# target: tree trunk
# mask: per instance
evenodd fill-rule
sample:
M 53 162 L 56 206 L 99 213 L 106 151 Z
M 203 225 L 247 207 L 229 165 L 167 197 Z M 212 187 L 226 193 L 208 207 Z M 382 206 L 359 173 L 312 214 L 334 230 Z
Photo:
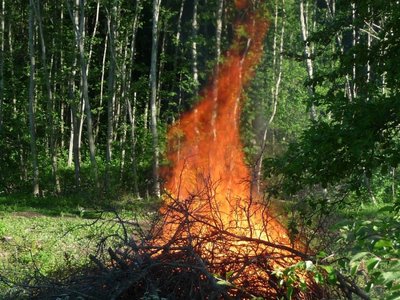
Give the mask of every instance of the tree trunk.
M 93 52 L 93 46 L 95 37 L 97 33 L 97 29 L 99 24 L 100 4 L 101 0 L 98 0 L 97 2 L 96 11 L 95 22 L 91 38 L 89 48 L 88 58 L 87 63 L 87 76 L 89 76 L 89 72 L 91 60 Z
M 396 179 L 396 169 L 397 168 L 393 167 L 391 169 L 392 184 L 391 182 L 392 201 L 395 202 L 396 200 L 396 192 L 397 194 L 396 187 L 397 182 Z
M 120 155 L 120 171 L 119 169 L 120 176 L 119 180 L 121 184 L 122 182 L 125 169 L 125 165 L 126 149 L 125 147 L 127 134 L 127 113 L 126 111 L 127 109 L 125 104 L 125 108 L 123 105 L 122 110 L 122 124 L 121 122 L 122 133 L 120 136 L 120 140 L 119 142 L 121 150 Z
M 198 0 L 193 0 L 193 7 L 192 28 L 192 41 L 191 45 L 192 63 L 192 71 L 194 90 L 194 95 L 196 99 L 198 97 L 199 89 L 198 68 L 198 61 L 197 46 L 198 24 Z M 199 134 L 199 130 L 197 125 L 195 129 L 196 134 Z M 196 106 L 194 111 L 197 116 L 197 108 Z
M 39 34 L 41 47 L 42 65 L 47 95 L 47 123 L 48 129 L 47 129 L 49 145 L 50 153 L 50 157 L 52 168 L 52 174 L 54 182 L 56 194 L 61 192 L 60 182 L 58 174 L 57 153 L 57 148 L 55 135 L 56 135 L 55 129 L 54 118 L 53 119 L 54 110 L 53 95 L 51 86 L 50 73 L 48 66 L 47 57 L 47 49 L 44 36 L 43 29 L 41 13 L 41 9 L 40 0 L 33 0 L 36 19 L 39 29 Z
M 96 11 L 95 22 L 91 38 L 89 49 L 88 59 L 87 66 L 88 64 L 87 72 L 87 76 L 89 76 L 89 72 L 91 60 L 93 52 L 93 46 L 95 37 L 97 33 L 97 29 L 99 24 L 100 6 L 100 0 L 97 1 Z M 107 51 L 108 35 L 108 31 L 107 34 L 105 38 L 105 43 L 103 55 L 103 60 L 101 77 L 100 84 L 100 100 L 99 107 L 102 107 L 103 97 L 104 77 L 106 53 Z M 96 125 L 94 129 L 94 142 L 96 145 L 96 140 L 98 135 L 100 123 L 100 112 L 98 112 L 97 115 L 97 120 Z
M 87 128 L 87 134 L 89 147 L 91 166 L 92 175 L 94 179 L 96 187 L 99 187 L 97 165 L 95 155 L 95 145 L 93 133 L 93 126 L 91 110 L 89 99 L 87 74 L 87 65 L 85 49 L 85 23 L 84 0 L 75 0 L 73 12 L 68 1 L 68 8 L 73 24 L 76 44 L 79 54 L 81 74 L 81 95 L 82 105 L 84 108 L 86 114 Z M 80 134 L 82 126 L 77 126 L 78 122 L 75 120 L 74 128 L 75 130 L 74 136 L 75 140 L 74 144 L 78 143 L 79 144 L 73 148 L 79 149 L 80 141 Z M 75 106 L 74 116 L 78 115 L 77 114 Z M 83 121 L 83 113 L 82 115 L 81 122 Z
M 158 73 L 157 90 L 157 118 L 161 117 L 160 116 L 161 110 L 161 99 L 160 95 L 162 84 L 162 75 L 164 68 L 164 64 L 165 60 L 163 58 L 159 63 Z M 164 24 L 164 28 L 163 32 L 164 32 L 160 48 L 160 57 L 165 57 L 166 46 L 167 36 L 167 25 L 165 21 Z M 162 23 L 164 22 L 159 22 Z
M 11 77 L 9 79 L 11 92 L 12 104 L 11 117 L 15 121 L 18 117 L 17 95 L 16 82 L 15 68 L 10 68 Z M 9 65 L 12 66 L 14 65 L 14 52 L 13 29 L 13 22 L 8 22 L 7 26 L 8 30 L 8 37 L 7 35 L 9 49 L 8 58 Z M 24 148 L 21 146 L 18 152 L 20 167 L 20 179 L 26 181 L 28 178 L 28 174 L 27 165 L 26 161 Z M 18 132 L 17 134 L 17 140 L 18 144 L 22 144 L 21 136 Z
M 73 61 L 72 68 L 72 73 L 69 79 L 68 88 L 69 92 L 69 97 L 71 104 L 71 110 L 70 133 L 70 140 L 69 151 L 68 166 L 71 166 L 72 158 L 74 163 L 75 185 L 76 189 L 79 190 L 81 185 L 80 166 L 80 125 L 78 111 L 79 104 L 76 100 L 76 86 L 75 82 L 77 66 L 77 57 L 75 56 Z
M 175 36 L 174 45 L 175 45 L 173 61 L 173 68 L 175 74 L 177 69 L 178 56 L 180 52 L 181 40 L 182 22 L 183 10 L 184 8 L 185 0 L 181 0 L 180 10 L 179 11 L 177 23 L 177 28 Z
M 191 47 L 192 53 L 192 71 L 194 86 L 195 95 L 197 98 L 199 86 L 198 69 L 198 61 L 197 46 L 198 24 L 198 0 L 193 0 L 193 8 L 192 29 L 192 49 Z
M 65 124 L 67 123 L 66 114 L 66 108 L 67 106 L 64 100 L 66 96 L 67 98 L 68 92 L 68 88 L 64 85 L 60 88 L 60 92 L 62 96 L 60 103 L 60 122 L 61 120 L 60 129 L 60 147 L 63 151 L 65 148 L 65 143 L 66 139 L 65 134 L 66 130 L 65 129 Z M 60 66 L 58 71 L 63 82 L 66 78 L 63 70 L 64 62 L 64 49 L 63 44 L 61 41 L 60 50 Z M 63 28 L 64 20 L 64 5 L 61 1 L 60 5 L 60 9 L 59 30 L 59 35 L 62 39 L 64 36 L 64 32 Z M 57 80 L 55 80 L 54 85 L 58 84 Z
M 129 120 L 131 124 L 131 149 L 132 157 L 131 155 L 132 163 L 133 183 L 134 193 L 138 199 L 139 197 L 138 181 L 137 174 L 137 169 L 136 148 L 136 137 L 135 132 L 136 126 L 135 122 L 136 114 L 136 92 L 135 92 L 133 97 L 134 101 L 132 106 L 128 98 L 126 104 L 128 111 Z
M 93 134 L 91 108 L 89 100 L 88 88 L 87 71 L 87 63 L 85 53 L 85 23 L 84 4 L 84 0 L 76 0 L 76 5 L 78 9 L 79 6 L 79 24 L 75 24 L 75 29 L 76 41 L 78 46 L 80 59 L 81 73 L 81 89 L 83 101 L 85 109 L 87 126 L 87 134 L 89 145 L 90 158 L 92 170 L 96 186 L 98 186 L 98 182 L 97 165 L 95 155 L 95 146 Z
M 128 93 L 131 85 L 132 77 L 128 77 L 126 83 L 124 86 L 125 90 L 124 95 L 126 96 L 125 101 L 130 124 L 131 142 L 131 158 L 132 164 L 133 186 L 133 191 L 134 195 L 138 198 L 140 197 L 139 193 L 137 171 L 136 146 L 136 134 L 135 136 L 136 124 L 135 122 L 136 118 L 136 111 L 137 95 L 135 91 L 133 94 L 133 107 L 131 104 L 129 98 L 130 98 Z M 130 72 L 127 74 L 131 74 L 131 72 L 136 54 L 136 35 L 138 27 L 139 22 L 139 18 L 142 8 L 141 1 L 137 0 L 136 5 L 134 19 L 132 29 L 129 63 L 127 63 L 128 69 Z
M 356 46 L 358 42 L 358 31 L 355 24 L 357 18 L 356 13 L 356 5 L 353 1 L 351 4 L 352 12 L 352 20 L 353 18 L 352 27 L 352 47 Z M 357 96 L 357 92 L 356 79 L 357 75 L 356 62 L 356 55 L 354 52 L 353 57 L 352 77 L 352 85 L 351 87 L 352 99 L 355 99 Z
M 126 144 L 128 124 L 128 117 L 127 119 L 129 108 L 126 106 L 128 105 L 127 101 L 129 97 L 130 85 L 130 76 L 126 75 L 131 74 L 132 68 L 132 48 L 132 42 L 133 41 L 129 42 L 129 34 L 126 34 L 125 38 L 125 42 L 121 69 L 121 82 L 120 101 L 122 108 L 122 133 L 120 139 L 120 147 L 121 151 L 120 164 L 120 183 L 122 183 L 125 170 L 126 150 Z M 137 17 L 135 15 L 134 20 L 134 24 Z M 135 35 L 132 37 L 135 38 Z
M 213 137 L 215 141 L 217 133 L 216 131 L 215 122 L 217 117 L 218 103 L 218 84 L 219 70 L 219 66 L 221 54 L 221 47 L 222 25 L 222 20 L 223 14 L 224 0 L 219 0 L 217 10 L 216 34 L 216 58 L 215 56 L 216 61 L 215 72 L 213 86 L 213 106 L 212 117 L 211 121 L 213 130 Z
M 275 117 L 277 110 L 280 89 L 280 85 L 282 80 L 282 74 L 283 54 L 284 46 L 285 24 L 286 17 L 285 6 L 285 0 L 282 0 L 282 21 L 280 35 L 280 40 L 279 53 L 277 50 L 276 35 L 277 37 L 277 21 L 276 24 L 276 29 L 274 39 L 273 51 L 274 57 L 273 70 L 274 74 L 273 78 L 274 78 L 273 86 L 271 90 L 272 104 L 272 110 L 271 115 L 265 127 L 262 142 L 260 152 L 256 164 L 256 187 L 258 192 L 262 191 L 261 190 L 262 165 L 263 157 L 265 152 L 267 141 L 268 131 Z M 275 16 L 276 21 L 278 17 L 278 0 L 276 0 L 275 7 L 276 12 Z
M 116 94 L 115 90 L 116 64 L 116 53 L 115 40 L 116 30 L 115 21 L 117 8 L 115 2 L 111 9 L 111 13 L 108 14 L 107 19 L 110 52 L 109 50 L 109 69 L 108 84 L 107 107 L 107 126 L 106 149 L 106 164 L 105 185 L 107 190 L 109 190 L 110 184 L 110 169 L 112 157 L 113 128 L 114 124 L 114 106 Z
M 325 0 L 326 5 L 328 9 L 328 13 L 330 20 L 334 20 L 336 16 L 336 4 L 335 0 L 329 1 L 330 0 Z M 352 86 L 349 74 L 346 74 L 345 79 L 346 79 L 345 86 L 345 91 L 344 89 L 345 95 L 350 99 L 348 100 L 352 101 Z M 338 33 L 335 34 L 336 38 L 337 44 L 340 49 L 340 51 L 343 55 L 344 49 L 342 36 Z
M 177 23 L 177 28 L 175 36 L 174 45 L 175 45 L 173 61 L 173 74 L 178 74 L 178 67 L 177 69 L 178 58 L 180 55 L 181 51 L 181 43 L 182 23 L 182 19 L 185 2 L 185 0 L 181 0 L 180 10 L 179 11 Z M 179 75 L 179 79 L 178 79 L 173 83 L 172 90 L 173 92 L 177 91 L 178 103 L 178 108 L 177 106 L 178 113 L 179 115 L 181 111 L 182 99 L 182 88 L 181 81 L 182 77 L 180 73 Z
M 17 103 L 16 90 L 15 79 L 16 77 L 14 68 L 11 68 L 11 79 L 12 99 L 13 108 L 12 113 L 13 119 L 17 118 Z M 14 51 L 12 35 L 12 22 L 9 22 L 8 27 L 8 35 L 9 55 L 9 62 L 12 67 L 14 61 L 14 59 L 13 61 L 14 55 Z
M 108 34 L 107 32 L 104 43 L 104 48 L 102 62 L 101 76 L 100 83 L 100 94 L 99 107 L 102 107 L 104 96 L 104 83 L 105 73 L 106 61 L 108 46 Z M 97 120 L 95 130 L 95 141 L 97 138 L 99 133 L 100 127 L 100 119 L 101 113 L 99 112 L 97 116 Z
M 3 127 L 3 111 L 4 91 L 4 56 L 5 44 L 4 40 L 5 36 L 5 0 L 1 1 L 0 23 L 0 138 L 2 137 Z
M 29 119 L 30 137 L 31 151 L 33 174 L 33 195 L 38 197 L 39 193 L 39 173 L 36 142 L 36 138 L 35 113 L 35 69 L 36 65 L 35 58 L 35 32 L 34 9 L 34 5 L 33 0 L 30 0 L 29 15 L 29 46 L 30 68 L 29 95 Z
M 158 33 L 158 25 L 159 15 L 161 0 L 153 0 L 153 14 L 152 37 L 151 66 L 150 71 L 150 80 L 151 96 L 150 101 L 151 123 L 150 122 L 152 136 L 153 152 L 153 166 L 152 170 L 153 188 L 153 194 L 159 197 L 160 195 L 159 168 L 159 142 L 157 124 L 157 107 L 156 103 L 157 97 L 157 67 Z
M 302 37 L 304 44 L 304 53 L 306 64 L 308 77 L 311 82 L 314 78 L 314 69 L 313 62 L 312 58 L 313 54 L 312 48 L 308 39 L 309 34 L 308 31 L 309 14 L 307 9 L 305 9 L 304 0 L 300 0 L 300 20 Z M 316 121 L 317 116 L 315 107 L 313 103 L 311 103 L 311 119 Z M 308 87 L 309 94 L 313 101 L 314 94 L 314 89 L 313 85 Z

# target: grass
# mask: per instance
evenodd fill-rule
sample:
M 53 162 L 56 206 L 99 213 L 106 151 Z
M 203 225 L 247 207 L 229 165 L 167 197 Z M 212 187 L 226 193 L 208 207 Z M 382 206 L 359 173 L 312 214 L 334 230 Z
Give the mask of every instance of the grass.
M 107 239 L 106 246 L 116 247 L 121 240 L 117 236 L 122 236 L 122 227 L 116 220 L 115 212 L 100 212 L 105 208 L 98 205 L 84 205 L 84 201 L 78 198 L 35 198 L 29 196 L 17 195 L 13 196 L 0 196 L 0 276 L 12 282 L 28 281 L 33 275 L 53 275 L 59 273 L 66 274 L 89 263 L 89 254 L 95 254 L 98 249 L 100 241 L 107 236 L 113 236 L 113 238 Z M 146 203 L 139 203 L 125 200 L 118 206 L 118 214 L 125 220 L 135 218 L 135 211 L 141 211 Z M 0 282 L 0 299 L 14 291 L 12 287 Z M 106 205 L 105 209 L 110 210 L 111 205 Z

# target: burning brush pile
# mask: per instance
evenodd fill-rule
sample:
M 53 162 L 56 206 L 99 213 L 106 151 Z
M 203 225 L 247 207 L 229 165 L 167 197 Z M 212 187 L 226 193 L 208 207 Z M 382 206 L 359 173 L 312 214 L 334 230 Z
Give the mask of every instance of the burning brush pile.
M 302 244 L 290 240 L 284 227 L 275 219 L 267 207 L 259 203 L 262 199 L 251 191 L 251 178 L 249 170 L 244 161 L 238 126 L 241 105 L 240 101 L 243 88 L 250 79 L 262 54 L 264 37 L 267 31 L 267 22 L 260 12 L 248 13 L 235 24 L 240 30 L 226 56 L 222 65 L 218 66 L 214 80 L 202 93 L 202 99 L 193 110 L 185 114 L 169 131 L 169 147 L 168 158 L 172 166 L 164 171 L 165 185 L 165 206 L 161 209 L 162 219 L 151 231 L 152 239 L 140 245 L 134 244 L 130 261 L 138 275 L 122 298 L 132 299 L 137 295 L 148 293 L 149 297 L 164 297 L 168 299 L 247 299 L 258 297 L 273 299 L 290 294 L 297 299 L 318 298 L 319 290 L 304 276 L 305 289 L 285 286 L 278 272 L 306 258 Z M 237 8 L 242 10 L 248 7 L 244 1 L 237 1 Z
M 171 167 L 163 169 L 164 181 L 164 205 L 161 209 L 161 220 L 142 238 L 131 239 L 125 248 L 117 251 L 109 250 L 113 268 L 97 263 L 104 273 L 101 277 L 96 270 L 95 288 L 92 281 L 86 285 L 101 292 L 96 297 L 112 299 L 252 299 L 258 297 L 268 299 L 322 299 L 322 292 L 303 271 L 298 271 L 299 283 L 285 283 L 285 278 L 281 276 L 282 270 L 307 259 L 305 246 L 300 242 L 290 240 L 286 230 L 273 216 L 272 212 L 262 201 L 260 196 L 251 192 L 251 174 L 245 163 L 239 133 L 239 120 L 243 87 L 248 83 L 262 54 L 264 37 L 267 31 L 268 24 L 261 12 L 250 12 L 245 0 L 236 2 L 240 17 L 236 24 L 237 34 L 221 65 L 217 67 L 213 81 L 202 91 L 201 100 L 193 110 L 184 114 L 178 122 L 172 126 L 168 133 L 169 143 L 168 159 Z
M 319 290 L 303 273 L 303 290 L 298 286 L 285 286 L 278 272 L 306 258 L 304 245 L 290 240 L 285 229 L 272 215 L 268 208 L 260 203 L 262 199 L 251 191 L 251 178 L 249 170 L 244 161 L 238 126 L 241 105 L 240 101 L 243 88 L 250 79 L 262 54 L 264 37 L 267 31 L 267 22 L 260 12 L 247 13 L 235 24 L 239 32 L 226 56 L 222 65 L 218 66 L 214 80 L 202 93 L 202 99 L 193 110 L 185 114 L 169 131 L 169 149 L 168 156 L 171 166 L 164 171 L 165 185 L 165 203 L 161 211 L 162 219 L 151 231 L 152 239 L 139 245 L 135 243 L 129 260 L 137 275 L 122 298 L 130 299 L 146 293 L 150 297 L 164 297 L 168 299 L 250 299 L 256 297 L 271 299 L 285 297 L 290 294 L 296 299 L 319 298 Z M 247 9 L 246 1 L 236 1 L 238 10 Z

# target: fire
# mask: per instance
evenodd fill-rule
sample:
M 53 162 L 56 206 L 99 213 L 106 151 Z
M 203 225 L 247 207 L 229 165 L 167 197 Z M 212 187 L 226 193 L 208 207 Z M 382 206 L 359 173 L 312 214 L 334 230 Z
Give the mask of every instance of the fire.
M 223 278 L 229 279 L 230 284 L 237 287 L 236 297 L 243 287 L 251 292 L 247 297 L 251 295 L 272 297 L 277 294 L 278 284 L 274 283 L 274 270 L 280 267 L 286 267 L 300 261 L 301 255 L 300 246 L 291 242 L 284 227 L 272 216 L 272 212 L 264 205 L 259 204 L 261 197 L 251 192 L 251 174 L 245 162 L 239 130 L 239 119 L 241 107 L 241 96 L 244 88 L 251 78 L 263 52 L 263 41 L 268 28 L 268 23 L 261 12 L 247 13 L 247 17 L 243 17 L 235 24 L 236 34 L 231 48 L 227 52 L 214 80 L 209 86 L 204 88 L 201 100 L 195 108 L 183 115 L 179 121 L 171 127 L 168 133 L 169 148 L 168 159 L 171 165 L 165 172 L 165 184 L 166 202 L 162 210 L 164 218 L 159 230 L 155 243 L 169 249 L 191 249 L 212 274 L 217 274 Z M 236 7 L 241 10 L 249 6 L 248 0 L 235 0 Z

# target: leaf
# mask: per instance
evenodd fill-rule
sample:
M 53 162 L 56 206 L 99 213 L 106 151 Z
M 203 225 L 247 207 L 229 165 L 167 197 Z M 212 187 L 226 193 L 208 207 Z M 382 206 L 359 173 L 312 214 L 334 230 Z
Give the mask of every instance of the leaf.
M 388 204 L 384 206 L 377 211 L 380 213 L 389 212 L 393 212 L 394 208 L 394 205 L 392 204 Z
M 307 260 L 306 262 L 305 260 L 305 269 L 308 271 L 312 270 L 314 267 L 314 265 L 312 261 Z
M 400 278 L 400 271 L 397 271 L 393 272 L 382 272 L 381 276 L 383 277 L 383 283 L 389 283 Z
M 356 273 L 358 269 L 358 265 L 354 265 L 353 268 L 352 266 L 350 272 L 351 276 L 354 276 Z
M 234 271 L 230 271 L 226 273 L 226 279 L 229 279 L 234 273 Z
M 323 276 L 319 273 L 315 273 L 313 278 L 314 278 L 315 283 L 316 283 L 318 284 L 323 282 Z
M 365 289 L 367 293 L 368 292 L 369 293 L 372 288 L 373 288 L 374 284 L 373 282 L 369 282 L 366 287 Z
M 326 265 L 320 267 L 325 270 L 328 274 L 334 273 L 334 270 L 332 266 L 328 265 L 324 266 Z
M 231 283 L 227 281 L 222 279 L 218 279 L 217 281 L 217 285 L 226 286 L 232 286 L 232 285 Z
M 374 249 L 376 250 L 385 248 L 389 248 L 393 247 L 393 245 L 391 241 L 389 240 L 381 240 L 377 241 L 374 245 Z
M 400 292 L 395 292 L 397 293 L 394 293 L 387 298 L 387 300 L 400 300 Z
M 327 257 L 327 253 L 323 251 L 320 251 L 317 255 L 316 257 L 322 259 L 326 257 Z
M 366 256 L 367 255 L 371 253 L 367 252 L 360 252 L 356 254 L 355 254 L 350 261 L 350 264 L 354 263 L 354 262 L 359 260 Z
M 292 286 L 289 286 L 287 289 L 287 297 L 288 299 L 292 299 L 293 292 L 294 290 Z
M 328 282 L 332 284 L 336 284 L 337 280 L 336 272 L 333 272 L 329 274 L 328 277 Z
M 374 257 L 370 259 L 366 262 L 368 271 L 370 272 L 378 266 L 381 261 L 381 258 L 377 257 Z

